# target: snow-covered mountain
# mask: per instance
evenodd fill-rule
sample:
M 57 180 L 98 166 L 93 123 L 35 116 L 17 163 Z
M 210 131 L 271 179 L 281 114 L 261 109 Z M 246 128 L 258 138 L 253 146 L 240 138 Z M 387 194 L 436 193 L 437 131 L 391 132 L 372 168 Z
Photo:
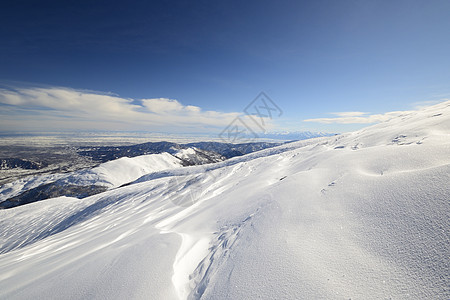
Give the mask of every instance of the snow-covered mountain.
M 172 148 L 167 151 L 176 157 L 181 160 L 184 166 L 195 165 L 199 165 L 217 162 L 223 161 L 227 158 L 213 151 L 202 150 L 195 147 L 190 147 L 188 148 L 182 148 L 180 149 Z
M 166 152 L 158 154 L 143 155 L 130 158 L 124 157 L 103 163 L 96 167 L 64 174 L 51 174 L 35 176 L 20 179 L 10 183 L 0 186 L 0 208 L 9 208 L 38 201 L 60 196 L 70 196 L 80 198 L 84 198 L 122 185 L 133 181 L 144 175 L 158 171 L 192 165 L 198 165 L 222 161 L 226 159 L 219 154 L 194 148 L 180 149 L 169 149 L 170 153 Z
M 105 146 L 100 137 L 98 145 L 82 146 L 73 142 L 67 142 L 67 145 L 52 145 L 40 144 L 39 140 L 29 140 L 30 145 L 6 145 L 0 146 L 0 185 L 10 183 L 27 177 L 38 176 L 60 173 L 67 173 L 94 167 L 99 164 L 125 157 L 129 158 L 151 154 L 158 154 L 166 152 L 176 155 L 177 151 L 185 154 L 182 159 L 184 166 L 217 162 L 225 159 L 276 146 L 283 144 L 283 142 L 270 143 L 262 142 L 235 144 L 216 142 L 196 142 L 185 144 L 164 141 L 158 142 L 150 142 L 132 145 L 123 145 Z
M 198 153 L 203 153 L 210 157 L 214 157 L 214 153 L 229 158 L 246 154 L 256 151 L 272 147 L 278 146 L 283 144 L 283 142 L 269 143 L 271 142 L 256 142 L 236 144 L 219 142 L 196 142 L 184 144 L 163 141 L 161 142 L 151 142 L 128 146 L 113 146 L 91 147 L 84 147 L 78 152 L 80 155 L 88 157 L 96 161 L 104 162 L 122 157 L 132 157 L 149 154 L 156 154 L 166 152 L 172 153 L 183 150 L 194 149 Z M 309 138 L 316 137 L 318 136 L 309 136 Z
M 167 169 L 142 176 L 132 184 L 82 199 L 61 197 L 0 211 L 0 299 L 303 299 L 449 299 L 450 206 L 450 101 L 417 111 L 406 113 L 389 121 L 352 133 L 290 143 L 213 164 Z

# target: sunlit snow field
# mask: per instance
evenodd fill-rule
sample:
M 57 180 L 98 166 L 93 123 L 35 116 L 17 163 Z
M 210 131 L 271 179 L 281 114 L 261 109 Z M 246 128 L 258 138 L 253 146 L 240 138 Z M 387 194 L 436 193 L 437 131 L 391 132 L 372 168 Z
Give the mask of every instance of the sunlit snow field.
M 442 299 L 449 299 L 450 159 L 450 101 L 409 113 L 352 133 L 291 143 L 213 164 L 189 167 L 171 166 L 173 162 L 161 163 L 160 168 L 142 173 L 133 183 L 119 188 L 121 182 L 112 182 L 114 189 L 83 199 L 63 197 L 38 202 L 0 211 L 0 298 L 5 299 Z M 128 176 L 118 169 L 113 177 Z

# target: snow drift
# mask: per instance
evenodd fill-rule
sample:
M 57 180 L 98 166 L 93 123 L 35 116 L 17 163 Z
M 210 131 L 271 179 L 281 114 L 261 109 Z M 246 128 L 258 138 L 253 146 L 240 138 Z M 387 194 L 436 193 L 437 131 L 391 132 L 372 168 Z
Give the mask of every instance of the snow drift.
M 297 142 L 261 151 L 215 164 L 169 169 L 143 176 L 132 184 L 83 199 L 61 197 L 0 211 L 0 298 L 9 299 L 105 299 L 391 299 L 449 299 L 450 157 L 450 101 L 417 111 L 406 113 L 389 121 L 352 133 Z

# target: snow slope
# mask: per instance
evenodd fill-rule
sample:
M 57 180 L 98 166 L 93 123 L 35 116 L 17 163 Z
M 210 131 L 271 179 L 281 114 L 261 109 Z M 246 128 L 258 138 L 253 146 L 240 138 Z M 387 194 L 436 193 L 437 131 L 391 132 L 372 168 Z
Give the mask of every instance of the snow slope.
M 449 299 L 450 209 L 450 102 L 444 102 L 353 133 L 292 143 L 209 165 L 172 169 L 145 175 L 132 184 L 83 199 L 57 198 L 0 211 L 0 299 L 316 299 Z
M 96 185 L 104 186 L 110 189 L 133 181 L 146 174 L 157 171 L 180 167 L 184 166 L 182 161 L 176 157 L 168 153 L 144 155 L 131 158 L 125 157 L 121 158 L 101 164 L 97 167 L 64 174 L 52 174 L 23 178 L 0 187 L 0 202 L 7 200 L 7 199 L 18 195 L 26 191 L 46 184 L 55 182 L 62 186 L 70 184 L 71 185 L 87 186 Z
M 104 163 L 95 168 L 77 172 L 64 179 L 65 182 L 79 185 L 98 184 L 110 187 L 117 187 L 121 185 L 132 181 L 146 174 L 157 171 L 179 167 L 183 167 L 181 161 L 176 157 L 168 153 L 162 153 L 160 154 L 156 154 L 144 155 L 131 158 L 124 157 Z

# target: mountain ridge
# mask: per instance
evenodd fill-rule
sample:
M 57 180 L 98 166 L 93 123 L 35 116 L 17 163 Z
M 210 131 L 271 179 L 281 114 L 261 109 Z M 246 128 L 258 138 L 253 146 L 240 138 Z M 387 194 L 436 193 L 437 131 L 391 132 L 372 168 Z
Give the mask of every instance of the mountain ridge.
M 450 101 L 417 111 L 409 112 L 385 122 L 351 133 L 290 143 L 208 165 L 191 166 L 164 171 L 153 177 L 145 175 L 132 184 L 82 199 L 60 197 L 0 211 L 0 254 L 0 296 L 8 299 L 57 297 L 61 299 L 95 297 L 99 298 L 170 299 L 247 299 L 265 298 L 314 299 L 358 298 L 367 299 L 407 298 L 412 299 L 446 299 L 448 295 L 449 214 L 450 148 Z

